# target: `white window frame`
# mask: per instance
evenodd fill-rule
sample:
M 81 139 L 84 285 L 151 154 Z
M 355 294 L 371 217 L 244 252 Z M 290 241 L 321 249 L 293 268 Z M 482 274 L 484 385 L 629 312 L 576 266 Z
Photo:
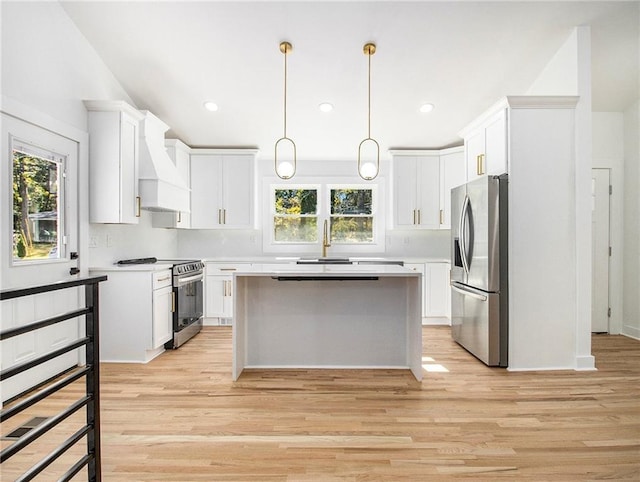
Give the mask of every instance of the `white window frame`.
M 58 168 L 57 231 L 57 249 L 58 253 L 56 258 L 38 258 L 22 260 L 17 260 L 10 254 L 11 266 L 23 266 L 41 264 L 63 263 L 69 261 L 67 250 L 66 212 L 66 179 L 67 159 L 66 155 L 60 154 L 49 148 L 36 145 L 12 135 L 10 141 L 10 149 L 9 160 L 11 176 L 13 180 L 13 152 L 17 151 L 56 163 Z M 13 217 L 13 200 L 10 206 L 10 216 Z
M 262 198 L 264 200 L 262 214 L 263 240 L 263 252 L 280 255 L 279 257 L 320 256 L 322 251 L 323 220 L 331 220 L 330 194 L 331 189 L 372 189 L 372 213 L 374 217 L 373 228 L 373 243 L 336 243 L 327 249 L 328 256 L 339 255 L 355 256 L 376 254 L 385 255 L 385 248 L 386 234 L 385 230 L 386 222 L 385 202 L 384 177 L 380 176 L 374 182 L 367 183 L 350 178 L 329 178 L 323 177 L 320 183 L 317 177 L 302 177 L 289 181 L 283 181 L 276 178 L 264 179 Z M 292 243 L 274 242 L 274 221 L 275 189 L 318 189 L 318 206 L 317 243 Z

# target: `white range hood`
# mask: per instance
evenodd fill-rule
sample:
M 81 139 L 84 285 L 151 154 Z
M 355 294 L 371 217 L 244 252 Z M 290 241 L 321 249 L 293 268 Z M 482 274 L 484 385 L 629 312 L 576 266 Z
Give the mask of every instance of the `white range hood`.
M 166 152 L 164 134 L 170 127 L 150 112 L 144 110 L 140 112 L 145 116 L 140 123 L 139 169 L 139 192 L 141 199 L 141 208 L 152 211 L 190 212 L 190 191 L 185 180 L 181 176 L 176 167 Z

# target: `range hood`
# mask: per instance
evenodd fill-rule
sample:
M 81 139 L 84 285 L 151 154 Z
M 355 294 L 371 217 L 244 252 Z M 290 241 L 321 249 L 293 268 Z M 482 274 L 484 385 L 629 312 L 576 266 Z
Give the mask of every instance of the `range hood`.
M 139 192 L 141 199 L 141 208 L 152 211 L 190 212 L 190 190 L 166 151 L 164 133 L 170 129 L 166 124 L 149 111 L 142 110 L 144 117 L 140 123 L 139 168 Z

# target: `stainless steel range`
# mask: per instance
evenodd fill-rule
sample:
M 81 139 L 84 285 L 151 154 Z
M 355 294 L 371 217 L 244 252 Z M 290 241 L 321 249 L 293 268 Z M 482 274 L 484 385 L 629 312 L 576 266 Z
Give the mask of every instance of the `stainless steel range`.
M 159 259 L 151 257 L 118 261 L 118 264 L 144 264 L 159 263 L 172 265 L 173 315 L 173 338 L 165 344 L 165 349 L 176 349 L 201 331 L 203 323 L 204 291 L 204 263 L 200 260 L 168 259 Z

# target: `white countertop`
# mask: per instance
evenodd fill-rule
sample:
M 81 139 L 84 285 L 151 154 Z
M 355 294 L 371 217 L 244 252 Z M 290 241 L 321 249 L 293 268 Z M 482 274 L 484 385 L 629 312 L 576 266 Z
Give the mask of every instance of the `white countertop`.
M 362 265 L 340 264 L 330 264 L 312 265 L 306 264 L 302 265 L 292 264 L 270 264 L 263 263 L 259 264 L 254 264 L 244 269 L 238 270 L 234 272 L 234 276 L 317 276 L 321 277 L 342 276 L 350 277 L 365 276 L 394 276 L 399 277 L 416 276 L 420 276 L 420 273 L 405 267 L 397 265 Z
M 152 272 L 172 269 L 172 265 L 164 263 L 153 263 L 151 264 L 123 265 L 116 265 L 118 264 L 104 266 L 94 267 L 89 267 L 89 272 L 123 272 L 127 271 L 146 272 Z
M 258 256 L 214 257 L 202 258 L 203 262 L 229 262 L 252 263 L 277 264 L 295 263 L 298 259 L 313 259 L 314 255 L 305 255 L 301 256 Z M 401 260 L 405 263 L 425 263 L 429 262 L 436 263 L 446 263 L 450 262 L 450 258 L 424 257 L 411 257 L 393 256 L 379 257 L 357 256 L 344 256 L 352 261 L 386 261 Z M 343 256 L 336 255 L 331 257 L 339 258 Z

